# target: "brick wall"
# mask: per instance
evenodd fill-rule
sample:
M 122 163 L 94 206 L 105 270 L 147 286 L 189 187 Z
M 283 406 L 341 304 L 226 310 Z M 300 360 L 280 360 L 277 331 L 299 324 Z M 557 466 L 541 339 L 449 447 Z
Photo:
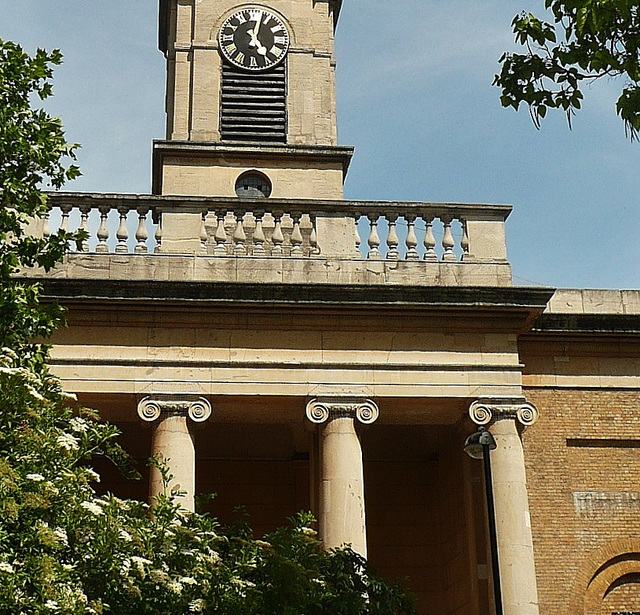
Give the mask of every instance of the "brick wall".
M 640 392 L 618 390 L 586 390 L 528 388 L 525 395 L 540 409 L 540 421 L 523 434 L 537 573 L 541 615 L 564 615 L 568 613 L 607 613 L 640 611 L 640 540 Z

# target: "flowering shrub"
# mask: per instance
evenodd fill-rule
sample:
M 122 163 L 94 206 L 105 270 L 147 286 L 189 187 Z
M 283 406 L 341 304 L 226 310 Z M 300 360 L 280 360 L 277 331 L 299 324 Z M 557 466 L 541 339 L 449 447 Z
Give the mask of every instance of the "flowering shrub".
M 263 614 L 311 615 L 413 613 L 410 601 L 398 590 L 372 577 L 365 560 L 348 548 L 326 552 L 311 526 L 313 519 L 307 514 L 299 514 L 290 524 L 259 540 L 254 540 L 248 527 L 243 523 L 224 531 L 210 516 L 190 513 L 179 507 L 172 494 L 160 496 L 152 511 L 146 503 L 109 496 L 98 497 L 93 487 L 100 477 L 86 464 L 93 455 L 123 455 L 113 443 L 118 431 L 85 409 L 75 415 L 57 380 L 49 375 L 41 376 L 19 365 L 19 359 L 13 351 L 3 347 L 0 354 L 0 614 L 25 615 L 50 613 L 71 614 L 158 615 L 164 614 L 213 613 L 217 615 Z

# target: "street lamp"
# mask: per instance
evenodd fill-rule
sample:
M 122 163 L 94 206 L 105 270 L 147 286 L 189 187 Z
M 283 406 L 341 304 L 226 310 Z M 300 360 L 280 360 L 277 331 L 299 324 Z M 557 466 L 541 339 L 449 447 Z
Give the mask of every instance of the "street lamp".
M 490 458 L 490 451 L 495 450 L 497 446 L 493 435 L 481 426 L 478 431 L 470 435 L 465 442 L 464 450 L 471 458 L 478 459 L 482 458 L 484 463 L 484 473 L 487 505 L 493 582 L 496 615 L 503 615 L 499 568 L 498 555 L 496 526 Z

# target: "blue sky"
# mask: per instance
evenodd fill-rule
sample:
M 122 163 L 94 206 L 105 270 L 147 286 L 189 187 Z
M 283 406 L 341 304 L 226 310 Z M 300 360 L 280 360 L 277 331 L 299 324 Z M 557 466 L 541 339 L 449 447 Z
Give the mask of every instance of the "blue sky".
M 514 46 L 509 22 L 521 8 L 540 14 L 544 1 L 424 0 L 345 0 L 337 34 L 339 140 L 342 145 L 355 145 L 356 152 L 345 187 L 345 198 L 513 204 L 514 210 L 507 224 L 509 255 L 516 283 L 589 288 L 640 288 L 640 172 L 640 144 L 629 143 L 613 108 L 620 82 L 599 83 L 587 89 L 583 111 L 575 118 L 570 132 L 563 114 L 549 115 L 538 132 L 524 109 L 518 114 L 500 107 L 498 90 L 490 86 L 501 52 Z M 69 139 L 81 143 L 80 164 L 84 175 L 67 189 L 112 192 L 150 192 L 151 139 L 164 137 L 164 60 L 157 48 L 157 0 L 0 0 L 0 37 L 20 42 L 31 52 L 38 46 L 62 48 L 66 63 L 55 72 L 55 95 L 47 108 L 63 119 Z

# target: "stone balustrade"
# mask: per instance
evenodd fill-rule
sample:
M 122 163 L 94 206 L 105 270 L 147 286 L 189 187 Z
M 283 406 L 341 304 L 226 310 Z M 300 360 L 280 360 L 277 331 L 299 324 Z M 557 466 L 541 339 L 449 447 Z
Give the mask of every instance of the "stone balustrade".
M 512 207 L 491 205 L 309 200 L 249 200 L 194 197 L 68 193 L 50 193 L 51 213 L 35 232 L 46 234 L 62 230 L 86 229 L 89 237 L 83 247 L 83 252 L 126 254 L 185 254 L 214 257 L 292 258 L 297 259 L 332 258 L 351 260 L 420 261 L 435 263 L 506 263 L 505 221 Z

